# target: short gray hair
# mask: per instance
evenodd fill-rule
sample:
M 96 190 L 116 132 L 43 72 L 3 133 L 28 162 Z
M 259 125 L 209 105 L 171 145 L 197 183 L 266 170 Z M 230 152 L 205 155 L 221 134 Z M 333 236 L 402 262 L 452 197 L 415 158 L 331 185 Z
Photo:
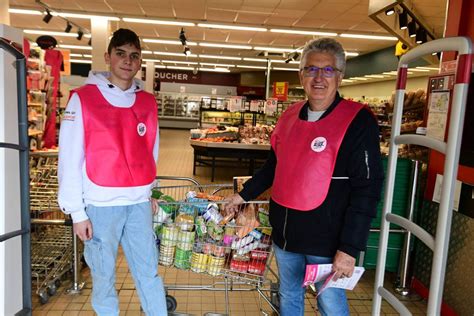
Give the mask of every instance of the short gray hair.
M 302 69 L 305 65 L 308 54 L 313 53 L 328 53 L 334 55 L 336 59 L 336 66 L 341 72 L 343 74 L 345 70 L 346 62 L 345 56 L 345 52 L 341 44 L 337 41 L 331 38 L 321 38 L 307 42 L 303 50 L 300 62 L 300 69 Z

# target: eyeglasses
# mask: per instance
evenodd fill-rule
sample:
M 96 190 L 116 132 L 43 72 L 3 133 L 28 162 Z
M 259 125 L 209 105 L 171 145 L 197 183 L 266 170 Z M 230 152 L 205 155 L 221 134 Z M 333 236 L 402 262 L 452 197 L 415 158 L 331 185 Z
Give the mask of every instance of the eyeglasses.
M 334 77 L 336 73 L 342 71 L 337 68 L 330 66 L 320 67 L 314 66 L 310 66 L 308 67 L 302 67 L 304 68 L 300 71 L 303 71 L 303 75 L 306 77 L 317 77 L 319 72 L 321 71 L 323 77 L 330 78 Z

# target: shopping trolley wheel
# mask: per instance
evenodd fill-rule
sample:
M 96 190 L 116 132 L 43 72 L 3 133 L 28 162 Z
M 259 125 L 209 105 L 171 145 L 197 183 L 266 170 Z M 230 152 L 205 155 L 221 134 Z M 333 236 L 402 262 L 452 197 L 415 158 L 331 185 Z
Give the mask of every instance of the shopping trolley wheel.
M 167 309 L 168 312 L 172 312 L 176 310 L 177 306 L 177 302 L 175 298 L 174 297 L 170 295 L 166 295 L 166 299 Z
M 273 281 L 270 285 L 270 300 L 272 304 L 275 308 L 279 309 L 280 303 L 279 291 L 279 287 L 278 283 L 275 283 Z
M 57 288 L 55 284 L 53 283 L 49 285 L 48 284 L 47 290 L 47 294 L 50 296 L 54 296 L 57 292 Z
M 41 290 L 38 294 L 39 298 L 40 298 L 40 302 L 41 304 L 45 304 L 47 303 L 49 299 L 49 295 L 48 294 L 45 290 Z
M 54 282 L 54 283 L 57 289 L 58 288 L 61 286 L 61 280 L 60 279 L 56 279 Z

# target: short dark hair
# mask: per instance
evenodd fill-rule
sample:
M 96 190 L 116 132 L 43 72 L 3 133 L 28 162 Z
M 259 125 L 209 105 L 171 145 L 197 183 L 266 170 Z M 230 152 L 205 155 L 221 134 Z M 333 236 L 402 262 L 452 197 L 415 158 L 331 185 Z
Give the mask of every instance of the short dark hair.
M 137 49 L 141 51 L 141 47 L 140 40 L 137 34 L 134 32 L 128 29 L 120 28 L 114 32 L 112 37 L 109 43 L 107 51 L 110 54 L 113 48 L 128 44 L 135 46 Z

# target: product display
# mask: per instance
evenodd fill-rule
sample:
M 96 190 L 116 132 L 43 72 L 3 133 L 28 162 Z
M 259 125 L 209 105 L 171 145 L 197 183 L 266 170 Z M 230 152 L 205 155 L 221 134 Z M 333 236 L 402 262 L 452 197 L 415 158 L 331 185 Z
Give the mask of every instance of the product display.
M 213 276 L 232 273 L 259 276 L 264 273 L 271 245 L 270 238 L 271 228 L 267 226 L 262 226 L 259 219 L 268 224 L 268 204 L 262 203 L 245 203 L 238 215 L 225 216 L 222 212 L 224 205 L 221 201 L 223 196 L 215 194 L 193 191 L 189 191 L 184 194 L 182 200 L 170 202 L 161 191 L 154 189 L 152 195 L 158 198 L 153 200 L 161 210 L 173 210 L 168 216 L 163 216 L 160 212 L 154 216 L 154 227 L 160 252 L 160 264 L 166 266 L 172 265 L 180 269 L 191 270 L 198 273 L 207 273 Z

